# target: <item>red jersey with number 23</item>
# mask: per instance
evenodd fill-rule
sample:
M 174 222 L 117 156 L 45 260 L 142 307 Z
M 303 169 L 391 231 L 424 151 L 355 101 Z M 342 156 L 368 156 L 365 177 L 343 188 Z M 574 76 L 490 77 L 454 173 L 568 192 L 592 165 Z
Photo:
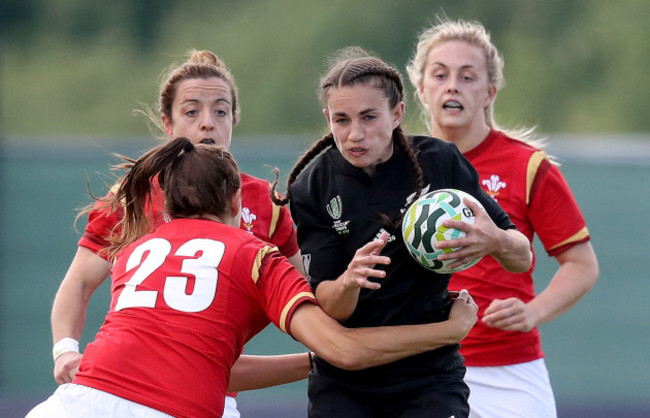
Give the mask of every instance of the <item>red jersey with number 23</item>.
M 538 236 L 548 254 L 554 256 L 577 244 L 590 239 L 585 221 L 565 179 L 556 165 L 552 164 L 545 153 L 521 141 L 513 139 L 494 129 L 480 145 L 464 154 L 479 173 L 480 182 L 485 191 L 497 201 L 520 231 L 532 242 L 534 234 Z M 535 297 L 532 273 L 535 261 L 529 271 L 524 273 L 513 273 L 506 271 L 493 257 L 484 257 L 478 264 L 464 271 L 453 274 L 449 286 L 451 290 L 467 289 L 479 306 L 479 320 L 461 344 L 461 351 L 467 366 L 499 366 L 527 362 L 543 357 L 539 332 L 537 328 L 526 333 L 502 330 L 486 326 L 481 319 L 492 300 L 516 297 L 527 303 Z
M 231 367 L 242 351 L 244 344 L 271 322 L 289 335 L 292 315 L 299 304 L 316 301 L 308 283 L 277 249 L 241 230 L 215 221 L 195 219 L 176 219 L 162 225 L 155 231 L 127 247 L 118 257 L 114 266 L 111 287 L 111 307 L 95 341 L 87 346 L 74 382 L 108 392 L 178 417 L 221 417 Z

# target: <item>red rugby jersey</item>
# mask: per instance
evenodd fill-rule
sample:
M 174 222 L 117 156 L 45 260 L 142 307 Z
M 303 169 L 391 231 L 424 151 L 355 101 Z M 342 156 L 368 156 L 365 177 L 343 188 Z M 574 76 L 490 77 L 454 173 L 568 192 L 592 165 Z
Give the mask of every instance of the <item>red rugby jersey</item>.
M 213 221 L 198 219 L 178 219 L 162 225 L 155 231 L 127 247 L 118 257 L 113 269 L 110 310 L 94 341 L 87 346 L 74 382 L 102 390 L 178 417 L 221 417 L 231 367 L 242 351 L 244 344 L 271 322 L 289 335 L 292 315 L 298 305 L 316 301 L 307 282 L 276 248 L 238 229 Z
M 532 242 L 535 233 L 550 256 L 558 254 L 576 244 L 590 240 L 585 221 L 566 181 L 557 166 L 551 164 L 545 153 L 498 131 L 491 131 L 487 138 L 477 147 L 464 154 L 478 171 L 481 185 L 503 208 L 517 227 Z M 485 310 L 492 300 L 516 297 L 527 303 L 534 298 L 534 286 L 532 274 L 535 262 L 529 271 L 524 273 L 513 273 L 506 271 L 493 257 L 484 257 L 478 264 L 467 270 L 453 274 L 448 288 L 456 290 L 467 288 L 479 306 L 479 320 L 461 344 L 461 350 L 467 366 L 496 366 L 514 364 L 530 361 L 543 357 L 539 332 L 536 328 L 527 333 L 504 331 L 486 326 L 481 320 Z

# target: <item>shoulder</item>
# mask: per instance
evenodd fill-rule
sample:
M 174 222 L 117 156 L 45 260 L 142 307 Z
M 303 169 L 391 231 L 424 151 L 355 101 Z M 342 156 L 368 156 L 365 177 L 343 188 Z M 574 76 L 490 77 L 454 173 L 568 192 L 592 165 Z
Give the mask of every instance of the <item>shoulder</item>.
M 291 186 L 292 195 L 297 190 L 302 190 L 306 188 L 313 188 L 309 186 L 315 184 L 320 184 L 327 180 L 331 176 L 337 176 L 339 172 L 339 169 L 343 169 L 346 167 L 340 167 L 336 170 L 336 154 L 340 155 L 335 148 L 330 148 L 311 162 L 309 164 L 297 177 Z
M 264 180 L 243 172 L 241 172 L 240 176 L 241 180 L 242 190 L 244 190 L 244 188 L 254 190 L 266 190 L 266 191 L 270 190 L 270 185 L 268 181 Z
M 541 148 L 536 146 L 533 144 L 520 139 L 515 138 L 501 131 L 492 131 L 489 135 L 494 137 L 493 145 L 491 146 L 509 149 L 523 155 L 531 155 L 535 154 L 542 155 L 547 155 Z
M 461 156 L 460 152 L 455 144 L 443 140 L 435 137 L 425 136 L 409 136 L 408 138 L 420 160 L 429 161 L 434 158 L 438 160 L 442 158 L 446 159 L 452 156 Z

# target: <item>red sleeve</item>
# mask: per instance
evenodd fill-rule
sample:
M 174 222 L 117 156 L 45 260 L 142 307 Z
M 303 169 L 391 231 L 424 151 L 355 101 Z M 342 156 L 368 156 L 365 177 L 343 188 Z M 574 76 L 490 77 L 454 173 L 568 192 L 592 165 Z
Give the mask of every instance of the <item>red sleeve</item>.
M 260 277 L 256 282 L 261 295 L 263 308 L 268 318 L 281 330 L 291 336 L 290 325 L 292 316 L 298 306 L 305 302 L 317 303 L 309 285 L 305 278 L 283 257 L 276 251 L 264 255 L 259 270 Z
M 584 218 L 568 184 L 557 166 L 552 164 L 545 158 L 540 161 L 532 183 L 530 187 L 529 206 L 529 216 L 534 229 L 547 252 L 550 256 L 554 256 L 566 250 L 579 243 L 588 241 L 590 238 Z M 534 164 L 534 158 L 531 158 L 531 164 Z
M 110 245 L 107 239 L 123 215 L 123 209 L 119 208 L 116 212 L 110 210 L 110 208 L 104 207 L 101 202 L 97 202 L 94 208 L 89 212 L 88 223 L 82 236 L 78 242 L 78 246 L 86 247 L 106 260 L 106 255 L 100 252 L 102 250 L 106 248 Z

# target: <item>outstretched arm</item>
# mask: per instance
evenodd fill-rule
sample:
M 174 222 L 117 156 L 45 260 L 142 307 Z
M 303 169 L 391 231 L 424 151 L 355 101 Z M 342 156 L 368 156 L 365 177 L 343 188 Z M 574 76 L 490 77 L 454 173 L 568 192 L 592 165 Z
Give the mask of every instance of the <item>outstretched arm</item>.
M 361 288 L 378 289 L 382 286 L 378 283 L 369 281 L 367 277 L 384 278 L 386 273 L 373 267 L 377 264 L 390 264 L 390 258 L 378 255 L 387 243 L 387 236 L 385 232 L 381 237 L 367 244 L 358 250 L 344 273 L 335 280 L 322 281 L 316 289 L 316 297 L 323 310 L 330 316 L 339 321 L 347 319 L 355 310 Z
M 461 248 L 455 251 L 440 255 L 437 259 L 442 260 L 458 259 L 457 261 L 449 265 L 452 269 L 480 257 L 489 255 L 495 258 L 506 270 L 517 273 L 527 271 L 532 265 L 532 253 L 530 249 L 530 243 L 525 235 L 514 229 L 503 230 L 496 226 L 486 211 L 469 199 L 464 199 L 464 203 L 474 212 L 476 219 L 475 225 L 464 222 L 447 220 L 443 222 L 444 226 L 461 230 L 466 233 L 466 237 L 438 242 L 435 248 Z
M 293 336 L 325 360 L 338 367 L 349 370 L 356 370 L 381 365 L 447 345 L 456 344 L 464 338 L 477 320 L 477 306 L 465 290 L 459 293 L 449 292 L 454 300 L 448 321 L 419 325 L 411 325 L 359 328 L 349 329 L 342 326 L 316 305 L 305 303 L 298 307 L 291 321 L 291 332 Z
M 111 268 L 110 263 L 88 249 L 80 246 L 77 251 L 61 284 L 54 299 L 51 316 L 51 321 L 53 340 L 54 344 L 66 337 L 79 341 L 85 325 L 88 303 L 93 293 L 109 274 Z M 81 359 L 81 354 L 69 351 L 62 354 L 55 360 L 54 371 L 55 381 L 59 384 L 71 382 Z
M 598 278 L 599 270 L 596 256 L 590 243 L 586 242 L 575 245 L 568 250 L 556 256 L 560 266 L 550 283 L 543 291 L 527 304 L 517 298 L 495 299 L 486 310 L 483 319 L 487 325 L 505 330 L 527 332 L 536 327 L 552 320 L 566 312 L 578 302 L 595 284 Z

